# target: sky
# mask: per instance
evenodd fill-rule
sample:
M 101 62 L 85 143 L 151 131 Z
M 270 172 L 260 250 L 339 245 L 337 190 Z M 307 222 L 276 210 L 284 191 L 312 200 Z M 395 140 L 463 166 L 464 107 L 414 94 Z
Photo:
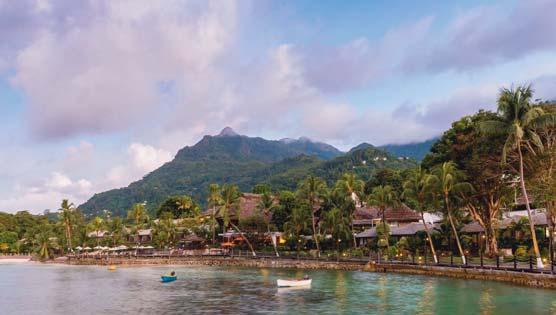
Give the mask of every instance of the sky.
M 556 1 L 542 0 L 514 1 L 305 1 L 227 0 L 207 1 L 171 0 L 161 1 L 139 0 L 0 0 L 0 211 L 28 210 L 34 213 L 57 209 L 63 197 L 79 205 L 98 192 L 125 186 L 172 159 L 179 148 L 196 143 L 204 134 L 215 134 L 228 125 L 241 134 L 271 139 L 307 137 L 332 144 L 344 151 L 362 142 L 376 144 L 417 142 L 439 136 L 454 120 L 482 109 L 494 110 L 498 91 L 513 84 L 533 84 L 536 98 L 556 100 Z

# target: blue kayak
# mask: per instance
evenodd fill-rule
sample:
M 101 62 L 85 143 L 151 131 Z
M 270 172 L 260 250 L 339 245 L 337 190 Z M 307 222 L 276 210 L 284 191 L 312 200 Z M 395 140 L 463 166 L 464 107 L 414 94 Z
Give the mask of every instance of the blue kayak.
M 164 275 L 162 276 L 161 277 L 161 282 L 165 283 L 167 282 L 171 282 L 177 280 L 177 276 L 170 276 Z

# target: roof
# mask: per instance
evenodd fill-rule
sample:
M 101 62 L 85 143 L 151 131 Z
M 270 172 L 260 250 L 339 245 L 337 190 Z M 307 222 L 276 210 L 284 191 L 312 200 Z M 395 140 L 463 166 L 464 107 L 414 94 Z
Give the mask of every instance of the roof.
M 205 239 L 195 234 L 191 234 L 184 237 L 184 241 L 189 242 L 201 242 L 205 241 Z
M 411 222 L 411 223 L 399 226 L 390 227 L 390 236 L 407 236 L 414 235 L 418 232 L 425 230 L 424 226 L 422 222 Z M 373 238 L 377 236 L 376 227 L 371 228 L 366 230 L 356 235 L 356 238 Z M 427 226 L 431 232 L 435 226 L 429 223 L 428 222 Z
M 138 230 L 138 235 L 141 236 L 150 236 L 152 232 L 152 230 L 150 229 L 140 229 L 142 230 Z
M 512 223 L 517 222 L 522 218 L 526 218 L 528 215 L 518 214 L 512 214 L 512 212 L 507 212 L 507 217 L 499 221 L 498 228 L 501 229 L 505 229 L 509 227 Z M 546 213 L 533 211 L 532 215 L 532 219 L 535 226 L 545 226 L 549 223 L 547 218 Z M 484 231 L 483 227 L 476 221 L 474 221 L 468 224 L 467 224 L 462 228 L 462 232 L 467 233 L 483 233 Z
M 101 238 L 109 235 L 108 231 L 102 230 L 104 231 L 93 231 L 88 233 L 87 236 L 90 238 L 96 237 L 97 238 Z
M 406 205 L 402 203 L 401 205 L 395 208 L 387 208 L 384 214 L 386 221 L 406 222 L 419 221 L 421 218 L 419 214 L 415 211 L 410 208 Z M 363 220 L 365 219 L 370 220 L 377 219 L 381 219 L 381 214 L 380 210 L 376 207 L 372 206 L 365 206 L 363 207 L 357 207 L 355 211 L 355 220 Z

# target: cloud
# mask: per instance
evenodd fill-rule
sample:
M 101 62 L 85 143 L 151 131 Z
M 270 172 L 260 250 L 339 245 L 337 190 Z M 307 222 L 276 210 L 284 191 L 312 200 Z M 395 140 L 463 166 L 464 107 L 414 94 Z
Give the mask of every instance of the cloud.
M 174 80 L 178 81 L 188 90 L 195 91 L 195 77 L 210 68 L 226 50 L 235 34 L 236 14 L 235 2 L 206 2 L 201 5 L 185 1 L 173 1 L 156 4 L 150 1 L 133 1 L 115 2 L 102 2 L 101 9 L 91 11 L 92 19 L 85 25 L 68 24 L 65 28 L 46 27 L 36 34 L 28 45 L 18 52 L 12 81 L 15 86 L 23 91 L 29 100 L 27 114 L 35 136 L 42 139 L 61 138 L 84 133 L 102 133 L 120 130 L 145 123 L 148 116 L 160 107 L 161 99 L 160 83 Z
M 420 71 L 433 72 L 440 72 L 452 70 L 459 71 L 468 71 L 503 62 L 514 60 L 536 52 L 556 51 L 556 37 L 553 31 L 556 27 L 556 20 L 553 15 L 556 10 L 556 2 L 549 0 L 534 0 L 532 1 L 518 2 L 516 6 L 510 9 L 500 6 L 483 6 L 463 12 L 440 34 L 432 34 L 420 45 L 419 49 L 409 54 L 403 64 L 403 68 L 411 72 Z
M 104 189 L 126 186 L 131 182 L 138 180 L 147 174 L 161 166 L 165 163 L 170 161 L 174 157 L 171 153 L 165 150 L 156 148 L 152 146 L 139 143 L 132 143 L 127 150 L 127 163 L 115 166 L 110 169 L 106 177 L 106 180 L 99 183 L 99 186 L 106 188 Z
M 52 172 L 50 175 L 37 185 L 31 186 L 27 186 L 15 185 L 13 193 L 13 197 L 0 199 L 0 211 L 9 211 L 28 210 L 36 213 L 45 209 L 56 210 L 62 199 L 68 199 L 72 202 L 77 203 L 84 201 L 94 193 L 94 188 L 92 183 L 85 179 L 80 179 L 76 180 L 72 179 L 66 174 L 59 172 Z

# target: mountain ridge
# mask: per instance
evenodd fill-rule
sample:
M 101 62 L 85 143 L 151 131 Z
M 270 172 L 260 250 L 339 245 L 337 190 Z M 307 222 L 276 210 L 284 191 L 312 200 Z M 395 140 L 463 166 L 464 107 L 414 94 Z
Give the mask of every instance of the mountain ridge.
M 190 195 L 205 204 L 207 186 L 212 183 L 225 184 L 237 184 L 242 191 L 250 191 L 257 183 L 269 183 L 274 190 L 295 189 L 299 181 L 311 174 L 321 177 L 331 184 L 345 172 L 355 172 L 361 179 L 368 180 L 377 169 L 388 167 L 401 169 L 416 166 L 415 161 L 400 158 L 370 144 L 360 145 L 345 153 L 328 144 L 303 138 L 291 141 L 273 140 L 240 135 L 230 128 L 224 128 L 220 134 L 213 136 L 207 135 L 194 145 L 185 147 L 179 150 L 174 159 L 127 186 L 95 194 L 79 208 L 87 215 L 100 215 L 104 209 L 108 209 L 115 215 L 125 215 L 126 211 L 135 203 L 147 202 L 147 207 L 152 213 L 164 199 L 171 195 Z

